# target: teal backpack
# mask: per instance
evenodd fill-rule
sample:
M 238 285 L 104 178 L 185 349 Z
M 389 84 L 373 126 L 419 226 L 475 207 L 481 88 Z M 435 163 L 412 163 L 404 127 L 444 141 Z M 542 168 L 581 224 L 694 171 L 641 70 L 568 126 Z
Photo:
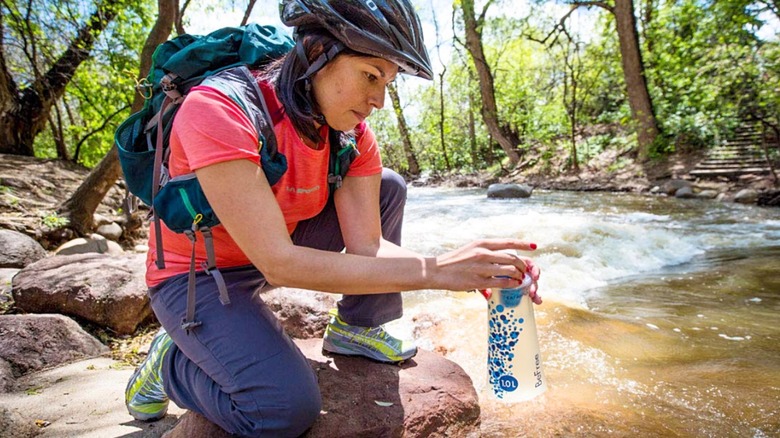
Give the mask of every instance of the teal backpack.
M 290 51 L 294 44 L 291 38 L 275 26 L 251 25 L 219 29 L 205 36 L 182 35 L 158 46 L 153 55 L 150 73 L 139 89 L 146 98 L 144 107 L 121 123 L 115 134 L 115 141 L 128 190 L 151 208 L 151 218 L 156 231 L 157 265 L 160 270 L 165 268 L 160 220 L 172 231 L 185 234 L 193 242 L 188 287 L 187 312 L 182 326 L 187 332 L 201 324 L 195 320 L 195 256 L 196 232 L 203 236 L 208 259 L 202 268 L 216 280 L 222 304 L 230 304 L 226 285 L 216 265 L 211 228 L 220 222 L 209 204 L 194 173 L 169 179 L 167 166 L 171 128 L 176 114 L 190 89 L 200 84 L 215 88 L 233 100 L 246 114 L 258 133 L 260 162 L 270 185 L 275 185 L 287 170 L 287 159 L 278 151 L 273 125 L 281 119 L 283 111 L 273 99 L 266 100 L 249 68 L 260 67 Z M 339 186 L 357 152 L 354 139 L 331 129 L 330 144 L 339 146 L 331 148 L 328 180 L 331 191 Z

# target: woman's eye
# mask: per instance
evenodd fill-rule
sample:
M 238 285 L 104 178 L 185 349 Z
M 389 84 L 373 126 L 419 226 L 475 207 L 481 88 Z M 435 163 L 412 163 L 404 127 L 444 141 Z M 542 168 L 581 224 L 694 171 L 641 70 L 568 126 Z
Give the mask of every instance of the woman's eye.
M 378 77 L 375 75 L 371 73 L 366 73 L 366 75 L 367 79 L 371 82 L 374 82 L 378 80 Z

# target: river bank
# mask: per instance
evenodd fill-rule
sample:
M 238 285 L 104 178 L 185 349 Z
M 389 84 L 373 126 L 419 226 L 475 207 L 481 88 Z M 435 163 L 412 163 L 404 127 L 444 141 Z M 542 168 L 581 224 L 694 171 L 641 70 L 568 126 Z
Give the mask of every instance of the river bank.
M 485 171 L 466 173 L 457 171 L 438 173 L 424 173 L 419 177 L 409 179 L 410 184 L 416 186 L 455 188 L 480 187 L 485 188 L 494 183 L 510 183 L 525 184 L 537 189 L 588 192 L 623 192 L 667 195 L 659 189 L 673 181 L 687 182 L 695 192 L 712 191 L 722 194 L 719 200 L 732 201 L 741 190 L 752 190 L 770 200 L 780 195 L 780 185 L 774 182 L 773 176 L 768 174 L 750 174 L 735 178 L 720 177 L 713 179 L 694 178 L 688 174 L 706 155 L 702 152 L 674 154 L 643 165 L 635 162 L 631 158 L 621 157 L 610 150 L 584 164 L 577 170 L 566 170 L 562 163 L 555 163 L 548 166 L 540 165 L 535 158 L 530 158 L 513 170 L 504 170 L 497 174 Z M 778 206 L 776 202 L 768 205 Z

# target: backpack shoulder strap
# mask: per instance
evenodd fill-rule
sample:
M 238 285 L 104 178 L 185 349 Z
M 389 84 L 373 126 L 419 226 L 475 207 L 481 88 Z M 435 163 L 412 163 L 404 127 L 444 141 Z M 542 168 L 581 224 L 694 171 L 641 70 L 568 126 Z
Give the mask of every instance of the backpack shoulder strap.
M 277 141 L 273 129 L 273 120 L 268 104 L 271 99 L 265 99 L 256 80 L 247 67 L 241 66 L 222 71 L 204 80 L 201 84 L 217 89 L 236 103 L 245 113 L 255 128 L 258 134 L 258 147 L 262 166 L 270 185 L 274 185 L 287 170 L 286 156 L 278 152 Z
M 273 85 L 268 82 L 260 82 L 258 84 L 266 103 L 272 122 L 274 125 L 280 122 L 284 116 L 284 108 L 279 103 L 276 97 L 276 94 L 273 88 Z

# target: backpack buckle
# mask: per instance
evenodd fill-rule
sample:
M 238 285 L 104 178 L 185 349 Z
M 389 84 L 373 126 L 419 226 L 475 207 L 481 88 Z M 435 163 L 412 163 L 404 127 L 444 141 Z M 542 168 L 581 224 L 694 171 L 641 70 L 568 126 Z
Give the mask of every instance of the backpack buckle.
M 327 179 L 328 183 L 334 185 L 334 188 L 337 189 L 341 188 L 343 181 L 343 179 L 341 175 L 336 175 L 330 174 Z
M 201 321 L 192 320 L 194 321 L 188 321 L 184 318 L 181 325 L 182 329 L 189 335 L 191 330 L 203 324 Z
M 168 73 L 161 79 L 160 83 L 162 91 L 165 93 L 167 97 L 171 99 L 173 105 L 178 104 L 184 99 L 182 94 L 177 90 L 177 85 L 173 82 L 178 76 L 173 73 Z

